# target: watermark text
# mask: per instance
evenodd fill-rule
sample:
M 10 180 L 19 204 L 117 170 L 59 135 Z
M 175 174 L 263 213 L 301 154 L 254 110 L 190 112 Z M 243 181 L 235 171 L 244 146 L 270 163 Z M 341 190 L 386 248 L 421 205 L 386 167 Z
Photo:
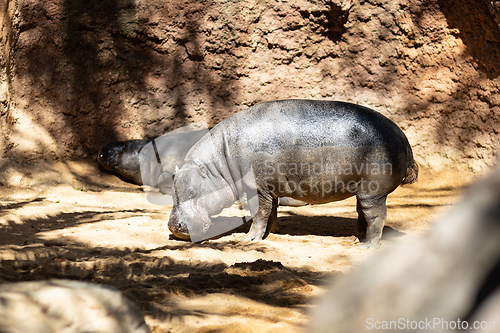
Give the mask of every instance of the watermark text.
M 458 319 L 456 320 L 446 320 L 442 318 L 436 318 L 420 320 L 413 320 L 406 318 L 399 318 L 398 320 L 386 321 L 378 321 L 372 318 L 366 318 L 366 329 L 373 330 L 441 330 L 458 330 L 479 329 L 500 330 L 500 321 L 477 321 L 471 322 Z

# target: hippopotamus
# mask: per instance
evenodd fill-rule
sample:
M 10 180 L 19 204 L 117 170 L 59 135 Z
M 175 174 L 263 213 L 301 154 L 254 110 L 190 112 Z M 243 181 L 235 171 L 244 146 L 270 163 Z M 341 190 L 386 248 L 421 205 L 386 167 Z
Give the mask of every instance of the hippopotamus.
M 128 180 L 140 185 L 144 184 L 158 187 L 161 193 L 170 195 L 174 176 L 176 171 L 176 167 L 181 167 L 184 162 L 184 158 L 186 154 L 193 145 L 206 134 L 207 130 L 199 129 L 176 133 L 173 131 L 166 134 L 175 133 L 175 138 L 172 134 L 166 141 L 159 137 L 148 139 L 140 139 L 115 142 L 111 142 L 105 145 L 99 150 L 97 160 L 100 165 L 106 170 L 115 173 Z M 151 142 L 157 142 L 159 155 L 162 165 L 162 171 L 161 175 L 157 170 L 148 170 L 147 179 L 142 180 L 142 174 L 146 174 L 143 169 L 141 173 L 141 165 L 146 165 L 145 160 L 148 156 L 144 153 L 143 148 L 149 148 Z M 286 206 L 302 206 L 307 204 L 301 201 L 290 198 L 279 198 L 279 204 Z
M 140 185 L 148 185 L 158 187 L 163 194 L 171 194 L 171 189 L 176 168 L 182 166 L 184 157 L 191 147 L 204 135 L 208 132 L 208 129 L 186 130 L 184 128 L 170 132 L 163 136 L 150 139 L 133 140 L 118 142 L 112 142 L 103 146 L 98 153 L 97 161 L 104 169 L 116 173 L 125 178 Z M 155 163 L 148 163 L 151 154 Z M 157 163 L 161 164 L 161 171 L 157 164 Z M 146 179 L 142 178 L 146 174 Z M 158 154 L 157 158 L 154 153 Z
M 239 112 L 219 123 L 190 149 L 185 158 L 185 163 L 177 172 L 173 185 L 173 205 L 168 224 L 169 229 L 175 237 L 188 240 L 198 238 L 212 226 L 211 218 L 242 196 L 241 191 L 253 190 L 257 195 L 258 208 L 254 211 L 250 230 L 241 240 L 260 241 L 276 228 L 278 197 L 283 196 L 314 204 L 321 204 L 356 196 L 358 217 L 355 232 L 363 247 L 379 247 L 386 214 L 386 197 L 399 186 L 416 182 L 418 175 L 418 166 L 414 160 L 411 147 L 405 135 L 397 125 L 377 111 L 359 105 L 337 101 L 303 100 L 282 100 L 261 103 Z

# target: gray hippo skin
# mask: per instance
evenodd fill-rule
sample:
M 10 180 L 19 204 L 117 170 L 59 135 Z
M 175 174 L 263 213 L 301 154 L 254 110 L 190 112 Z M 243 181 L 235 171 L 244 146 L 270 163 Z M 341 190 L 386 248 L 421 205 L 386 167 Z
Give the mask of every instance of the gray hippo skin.
M 412 150 L 406 137 L 397 125 L 379 113 L 368 108 L 344 102 L 304 100 L 283 100 L 258 104 L 236 114 L 215 126 L 212 130 L 193 146 L 186 156 L 184 166 L 177 172 L 173 186 L 173 206 L 168 225 L 174 236 L 183 239 L 190 239 L 189 230 L 193 233 L 204 233 L 211 225 L 210 217 L 219 213 L 240 197 L 242 188 L 256 187 L 258 195 L 258 210 L 253 217 L 252 225 L 244 240 L 260 240 L 276 228 L 278 197 L 284 196 L 314 204 L 321 204 L 356 196 L 358 217 L 356 235 L 368 247 L 378 247 L 386 215 L 386 197 L 400 185 L 415 182 L 418 175 L 418 167 L 413 158 Z M 242 176 L 253 172 L 255 178 L 252 182 Z

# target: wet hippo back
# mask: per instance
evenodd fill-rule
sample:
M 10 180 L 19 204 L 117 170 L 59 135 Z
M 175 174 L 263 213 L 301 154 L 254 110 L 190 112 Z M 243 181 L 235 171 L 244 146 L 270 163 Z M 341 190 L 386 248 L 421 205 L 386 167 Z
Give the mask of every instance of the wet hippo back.
M 291 197 L 313 203 L 321 203 L 344 199 L 345 197 L 363 193 L 346 188 L 351 183 L 365 181 L 365 189 L 359 190 L 367 190 L 369 181 L 379 186 L 378 192 L 383 195 L 393 191 L 405 176 L 411 149 L 405 135 L 394 123 L 377 112 L 361 106 L 338 102 L 304 101 L 285 101 L 269 107 L 262 106 L 254 115 L 258 118 L 264 114 L 280 125 L 273 127 L 273 133 L 268 141 L 259 142 L 254 154 L 255 171 L 258 179 L 267 179 L 264 183 L 274 185 L 278 193 L 282 193 L 288 183 L 288 189 L 284 192 L 293 191 Z M 246 151 L 252 144 L 251 134 L 264 135 L 262 127 L 252 126 L 240 140 L 248 145 Z
M 219 148 L 224 149 L 218 153 L 231 157 L 227 161 L 230 170 L 241 168 L 251 165 L 259 186 L 281 196 L 286 196 L 312 203 L 321 203 L 344 199 L 357 193 L 346 188 L 350 181 L 370 180 L 377 183 L 380 187 L 378 192 L 387 194 L 396 188 L 405 177 L 409 161 L 414 159 L 407 138 L 397 125 L 379 113 L 367 108 L 349 103 L 326 101 L 302 100 L 286 100 L 282 101 L 262 103 L 238 113 L 216 126 L 212 131 L 212 140 L 222 140 Z M 339 186 L 344 184 L 344 190 L 322 192 L 316 185 L 336 180 Z M 212 152 L 208 147 L 201 148 L 204 142 L 200 142 L 200 149 L 191 149 L 185 160 L 197 160 L 200 151 Z M 301 183 L 302 191 L 293 189 Z M 312 176 L 315 182 L 307 182 Z

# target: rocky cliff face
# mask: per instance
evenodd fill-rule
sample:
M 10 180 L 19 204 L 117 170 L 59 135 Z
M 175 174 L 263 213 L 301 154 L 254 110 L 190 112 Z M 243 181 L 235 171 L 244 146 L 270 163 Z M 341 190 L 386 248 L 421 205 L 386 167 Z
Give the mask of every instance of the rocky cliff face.
M 10 128 L 8 118 L 9 120 L 9 113 L 11 97 L 11 80 L 12 58 L 13 57 L 15 41 L 17 40 L 19 31 L 18 30 L 19 17 L 18 8 L 15 1 L 4 0 L 0 0 L 0 134 L 0 160 L 7 150 L 6 144 L 7 134 Z
M 264 0 L 164 0 L 91 0 L 84 2 L 57 0 L 26 0 L 21 3 L 17 42 L 10 58 L 14 66 L 9 89 L 10 103 L 1 115 L 5 128 L 3 156 L 17 159 L 56 158 L 74 158 L 94 155 L 100 146 L 109 141 L 155 136 L 192 122 L 204 120 L 213 125 L 238 111 L 262 101 L 291 98 L 335 99 L 353 102 L 374 108 L 394 120 L 407 133 L 419 164 L 435 169 L 449 168 L 481 170 L 493 164 L 499 138 L 500 112 L 499 74 L 500 34 L 495 3 L 467 0 L 458 4 L 449 0 L 300 0 L 296 1 Z

